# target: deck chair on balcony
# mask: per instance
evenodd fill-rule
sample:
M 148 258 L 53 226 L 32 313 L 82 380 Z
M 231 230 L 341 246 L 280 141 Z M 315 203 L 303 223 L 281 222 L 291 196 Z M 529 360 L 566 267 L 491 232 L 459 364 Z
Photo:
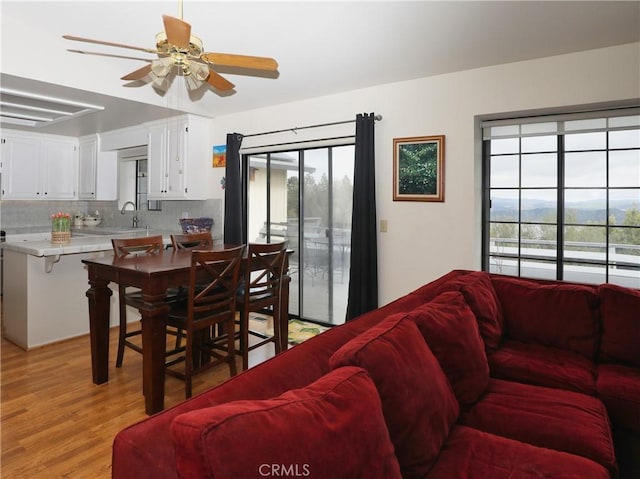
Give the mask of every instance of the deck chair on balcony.
M 142 331 L 140 327 L 130 330 L 127 320 L 127 306 L 139 309 L 143 302 L 140 290 L 119 284 L 119 331 L 116 366 L 121 368 L 126 347 L 142 354 L 142 347 L 129 339 L 141 335 Z M 163 239 L 161 235 L 119 239 L 113 238 L 112 243 L 115 257 L 122 258 L 132 255 L 139 255 L 156 254 L 163 250 Z M 171 328 L 167 328 L 167 334 L 176 336 L 176 342 L 174 348 L 168 351 L 168 355 L 175 354 L 181 347 L 182 331 Z M 179 294 L 178 290 L 168 290 L 166 300 L 170 303 L 178 300 Z
M 166 324 L 185 331 L 186 337 L 186 345 L 184 359 L 184 371 L 179 371 L 173 368 L 167 368 L 165 373 L 185 380 L 185 398 L 192 396 L 192 377 L 197 374 L 221 363 L 228 363 L 231 377 L 237 375 L 235 341 L 236 297 L 244 246 L 213 251 L 193 250 L 191 258 L 190 281 L 187 303 L 173 303 Z M 222 329 L 227 332 L 224 348 L 220 348 L 219 338 L 214 336 L 216 329 Z M 201 285 L 206 284 L 200 291 L 195 284 Z
M 276 355 L 281 352 L 281 334 L 280 327 L 281 295 L 283 278 L 285 274 L 286 254 L 286 242 L 265 244 L 255 243 L 249 244 L 247 262 L 242 283 L 238 293 L 238 309 L 240 313 L 239 351 L 242 356 L 242 366 L 245 371 L 248 367 L 248 352 L 272 342 L 273 341 Z M 249 329 L 249 312 L 264 312 L 270 309 L 273 316 L 274 331 L 273 336 Z M 257 343 L 249 345 L 249 335 L 259 338 Z

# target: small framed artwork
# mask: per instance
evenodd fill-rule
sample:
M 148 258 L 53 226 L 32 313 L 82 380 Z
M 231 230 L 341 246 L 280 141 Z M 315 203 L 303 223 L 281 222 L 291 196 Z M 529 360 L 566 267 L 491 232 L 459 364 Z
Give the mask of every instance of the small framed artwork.
M 225 167 L 226 165 L 226 145 L 219 145 L 213 146 L 212 153 L 212 168 Z
M 445 135 L 419 137 L 397 138 L 393 139 L 393 172 L 393 201 L 401 201 L 444 202 L 444 157 Z

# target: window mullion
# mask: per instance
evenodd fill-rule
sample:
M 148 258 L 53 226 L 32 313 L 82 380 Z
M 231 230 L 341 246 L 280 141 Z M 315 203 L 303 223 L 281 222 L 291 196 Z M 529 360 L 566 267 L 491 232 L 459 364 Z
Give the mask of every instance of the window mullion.
M 517 274 L 518 277 L 522 276 L 522 206 L 523 208 L 522 199 L 522 193 L 523 195 L 522 187 L 522 139 L 521 135 L 518 139 L 518 211 L 518 251 Z
M 491 140 L 484 140 L 482 147 L 483 154 L 482 169 L 482 191 L 483 196 L 482 200 L 481 221 L 484 226 L 481 241 L 481 247 L 483 252 L 482 259 L 482 269 L 487 272 L 490 271 L 490 255 L 491 205 L 491 186 L 490 182 L 491 162 L 490 150 L 491 144 Z
M 557 238 L 556 279 L 562 281 L 564 276 L 564 250 L 565 210 L 564 206 L 565 194 L 565 172 L 564 135 L 560 134 L 557 138 L 557 156 L 557 217 L 556 234 Z
M 610 197 L 610 186 L 609 175 L 610 169 L 609 160 L 610 156 L 609 141 L 609 131 L 607 131 L 606 135 L 605 172 L 606 181 L 605 182 L 605 205 L 606 209 L 605 226 L 605 282 L 609 284 L 610 258 L 610 205 L 609 199 Z

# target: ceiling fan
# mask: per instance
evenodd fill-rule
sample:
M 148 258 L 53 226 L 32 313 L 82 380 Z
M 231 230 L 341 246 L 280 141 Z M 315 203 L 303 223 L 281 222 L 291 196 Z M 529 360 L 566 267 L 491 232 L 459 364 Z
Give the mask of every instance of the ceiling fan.
M 69 35 L 62 35 L 65 39 L 82 42 L 135 50 L 158 55 L 157 59 L 152 60 L 149 64 L 122 77 L 121 80 L 152 82 L 154 87 L 163 92 L 167 91 L 175 75 L 184 77 L 188 90 L 195 90 L 206 84 L 222 92 L 232 90 L 235 85 L 215 71 L 216 66 L 229 67 L 249 71 L 277 72 L 278 64 L 273 58 L 220 53 L 204 52 L 202 41 L 191 33 L 191 25 L 182 19 L 182 1 L 179 1 L 179 18 L 163 15 L 164 30 L 156 35 L 156 48 L 147 48 Z M 70 50 L 79 53 L 91 53 L 75 50 Z

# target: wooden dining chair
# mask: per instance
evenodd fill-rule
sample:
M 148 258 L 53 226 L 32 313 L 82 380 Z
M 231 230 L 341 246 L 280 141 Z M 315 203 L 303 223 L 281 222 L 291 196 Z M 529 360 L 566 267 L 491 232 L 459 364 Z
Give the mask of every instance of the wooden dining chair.
M 184 234 L 173 234 L 170 236 L 173 247 L 175 251 L 184 250 L 190 250 L 192 251 L 198 249 L 207 250 L 212 248 L 214 243 L 210 230 L 205 232 Z M 188 289 L 188 285 L 183 285 L 179 287 L 179 294 L 185 296 Z M 196 287 L 200 288 L 201 284 Z
M 184 371 L 179 371 L 173 368 L 167 368 L 165 373 L 185 380 L 185 398 L 192 396 L 192 376 L 222 363 L 228 363 L 231 377 L 237 374 L 236 362 L 235 337 L 236 297 L 244 246 L 240 246 L 233 248 L 213 251 L 193 250 L 191 255 L 190 284 L 187 303 L 174 303 L 168 315 L 167 324 L 185 330 L 186 344 L 184 359 Z M 220 351 L 218 339 L 210 336 L 219 328 L 227 332 L 224 350 Z M 196 284 L 204 284 L 205 277 L 207 285 L 201 290 L 194 288 Z
M 142 347 L 129 339 L 141 335 L 142 331 L 140 327 L 133 329 L 129 328 L 127 320 L 127 306 L 139 309 L 143 303 L 141 291 L 119 283 L 119 332 L 116 362 L 116 367 L 122 367 L 125 346 L 137 352 L 142 354 Z M 149 236 L 132 238 L 112 238 L 112 244 L 115 256 L 121 258 L 136 255 L 147 255 L 160 253 L 164 247 L 162 235 Z M 166 333 L 177 336 L 174 348 L 168 352 L 168 356 L 175 353 L 181 346 L 182 331 L 168 328 Z M 169 303 L 178 300 L 179 294 L 178 290 L 169 290 L 166 299 Z
M 238 294 L 238 308 L 240 312 L 239 351 L 242 356 L 243 371 L 248 368 L 248 352 L 272 342 L 273 341 L 276 355 L 281 352 L 281 340 L 280 321 L 282 282 L 285 274 L 286 254 L 286 242 L 264 244 L 260 243 L 251 243 L 248 247 L 247 263 L 245 268 L 243 281 Z M 271 335 L 249 329 L 249 312 L 263 312 L 270 307 L 273 318 L 274 334 Z M 260 338 L 257 343 L 249 345 L 249 335 Z
M 213 245 L 213 239 L 210 231 L 205 232 L 188 234 L 171 234 L 172 247 L 176 250 L 212 249 Z

